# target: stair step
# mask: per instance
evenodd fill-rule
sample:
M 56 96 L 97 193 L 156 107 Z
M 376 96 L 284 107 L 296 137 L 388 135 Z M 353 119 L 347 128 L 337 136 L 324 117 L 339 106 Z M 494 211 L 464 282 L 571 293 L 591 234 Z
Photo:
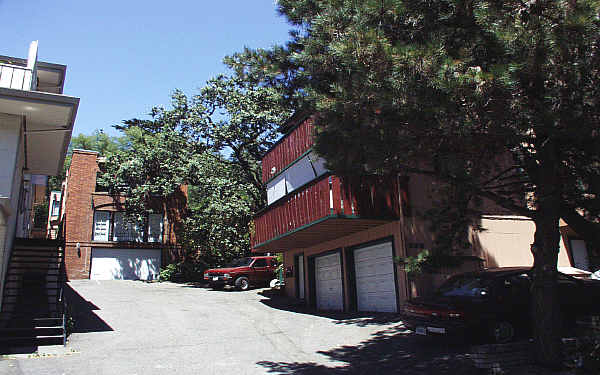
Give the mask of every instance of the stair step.
M 21 277 L 21 278 L 17 276 L 21 276 L 22 274 L 15 274 L 13 275 L 6 275 L 9 276 L 13 276 L 13 278 L 7 278 L 6 280 L 7 284 L 9 282 L 16 282 L 21 281 L 30 282 L 37 281 L 35 280 L 25 280 Z M 44 282 L 45 281 L 50 282 L 55 282 L 58 280 L 48 280 L 49 277 L 57 279 L 59 275 L 52 274 L 52 275 L 45 274 L 41 273 L 45 278 Z
M 11 259 L 10 263 L 19 263 L 36 264 L 43 263 L 56 264 L 60 264 L 60 262 L 51 262 L 47 260 L 31 260 L 27 259 L 23 260 L 19 260 Z
M 25 288 L 21 288 L 14 286 L 6 286 L 5 285 L 4 290 L 16 290 L 27 289 Z M 52 288 L 45 287 L 44 290 L 59 290 L 62 288 L 56 288 L 52 287 Z M 5 294 L 4 296 L 6 297 L 7 295 Z
M 53 336 L 62 335 L 64 331 L 62 326 L 57 326 L 55 327 L 43 327 L 21 328 L 0 328 L 0 337 L 28 337 L 49 336 Z
M 56 297 L 59 295 L 58 291 L 53 292 L 55 293 L 41 293 L 43 292 L 35 293 L 28 292 L 26 293 L 10 293 L 10 294 L 5 292 L 4 295 L 5 298 L 16 297 L 23 297 L 29 299 L 36 299 L 50 297 Z
M 64 340 L 63 335 L 47 335 L 49 336 L 42 335 L 37 336 L 33 336 L 13 337 L 0 337 L 0 343 L 11 344 L 22 343 L 27 345 L 30 344 L 35 345 L 33 344 L 42 345 L 50 345 L 55 344 L 59 342 L 62 344 L 63 340 Z
M 61 256 L 57 251 L 56 254 L 48 254 L 44 253 L 39 255 L 33 254 L 32 255 L 29 251 L 23 254 L 19 254 L 15 252 L 14 249 L 11 255 L 14 259 L 14 257 L 31 258 L 39 257 L 50 258 L 61 258 Z
M 6 305 L 17 305 L 23 307 L 37 307 L 39 311 L 42 307 L 54 307 L 60 303 L 56 302 L 49 302 L 45 300 L 41 300 L 41 301 L 22 302 L 22 301 L 18 302 L 14 301 L 7 301 L 3 302 L 3 306 Z M 40 302 L 44 304 L 44 306 L 40 306 Z
M 53 327 L 62 326 L 62 317 L 42 318 L 36 318 L 24 319 L 20 317 L 16 318 L 7 316 L 5 317 L 0 317 L 0 329 L 2 322 L 10 322 L 10 327 L 20 328 L 43 327 Z
M 0 321 L 14 320 L 24 322 L 32 321 L 34 322 L 58 319 L 62 321 L 62 312 L 47 312 L 43 313 L 19 312 L 0 312 Z
M 11 254 L 17 254 L 21 253 L 25 254 L 32 253 L 40 253 L 44 254 L 53 253 L 58 254 L 62 252 L 56 247 L 51 247 L 33 246 L 29 246 L 27 247 L 13 247 L 13 252 L 12 250 Z
M 15 238 L 13 247 L 22 246 L 60 246 L 65 242 L 62 240 L 38 239 L 26 238 Z

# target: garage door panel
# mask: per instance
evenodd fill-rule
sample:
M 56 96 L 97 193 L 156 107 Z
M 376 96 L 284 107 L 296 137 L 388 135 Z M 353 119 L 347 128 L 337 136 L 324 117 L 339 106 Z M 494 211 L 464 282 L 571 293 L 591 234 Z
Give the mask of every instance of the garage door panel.
M 96 280 L 152 280 L 157 278 L 160 270 L 160 265 L 161 253 L 160 249 L 114 249 L 92 248 L 92 256 L 90 278 Z
M 397 312 L 396 293 L 396 283 L 395 279 L 392 247 L 391 242 L 383 243 L 358 249 L 354 251 L 354 257 L 356 284 L 357 306 L 359 311 L 370 311 L 393 312 Z
M 316 300 L 317 308 L 323 310 L 343 310 L 342 272 L 341 271 L 341 259 L 338 253 L 328 255 L 315 258 L 315 276 Z
M 376 293 L 371 293 L 364 296 L 364 300 L 362 304 L 363 310 L 366 311 L 391 312 L 396 312 L 395 292 L 388 292 L 382 293 L 380 290 Z

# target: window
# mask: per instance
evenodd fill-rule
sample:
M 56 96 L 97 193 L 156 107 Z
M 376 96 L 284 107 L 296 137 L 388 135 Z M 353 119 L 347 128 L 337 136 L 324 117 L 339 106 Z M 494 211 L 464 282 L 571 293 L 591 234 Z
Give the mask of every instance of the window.
M 109 241 L 109 236 L 110 220 L 111 212 L 107 211 L 95 211 L 94 216 L 94 222 L 93 241 Z
M 52 202 L 51 211 L 51 216 L 58 216 L 59 214 L 60 206 L 60 202 L 59 200 L 55 198 Z
M 298 160 L 293 164 L 287 167 L 287 169 L 274 179 L 267 183 L 267 203 L 271 204 L 284 196 L 296 190 L 300 187 L 321 176 L 327 172 L 324 159 L 320 157 L 312 151 L 311 153 Z
M 252 266 L 256 268 L 267 267 L 267 264 L 266 259 L 262 258 L 258 259 L 257 258 Z
M 148 242 L 161 242 L 161 238 L 163 231 L 163 218 L 161 214 L 150 214 L 148 218 Z
M 124 212 L 99 211 L 99 210 L 94 212 L 93 241 L 136 242 L 162 242 L 163 228 L 163 214 L 149 214 L 146 220 L 142 222 L 134 223 L 127 220 Z
M 133 223 L 127 220 L 126 215 L 122 212 L 115 212 L 113 216 L 114 217 L 113 232 L 113 241 L 122 242 L 143 242 L 144 233 L 143 232 L 143 223 Z

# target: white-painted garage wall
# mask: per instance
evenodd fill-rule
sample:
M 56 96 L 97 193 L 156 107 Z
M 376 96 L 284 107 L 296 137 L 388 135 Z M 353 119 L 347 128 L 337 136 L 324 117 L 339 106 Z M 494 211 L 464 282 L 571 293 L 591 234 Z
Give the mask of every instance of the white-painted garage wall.
M 97 280 L 152 280 L 157 279 L 160 271 L 161 261 L 161 249 L 124 249 L 102 248 L 93 248 L 91 266 L 90 279 Z

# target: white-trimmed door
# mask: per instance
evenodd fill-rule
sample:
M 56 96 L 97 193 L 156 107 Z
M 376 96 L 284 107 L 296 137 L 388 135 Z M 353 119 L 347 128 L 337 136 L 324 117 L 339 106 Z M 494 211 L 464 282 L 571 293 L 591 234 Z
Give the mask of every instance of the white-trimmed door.
M 397 312 L 396 284 L 395 278 L 392 245 L 390 241 L 354 250 L 354 259 L 356 282 L 357 308 L 361 311 Z
M 160 271 L 161 261 L 161 249 L 124 249 L 102 248 L 93 248 L 92 253 L 90 279 L 97 280 L 152 280 L 157 278 Z
M 300 299 L 304 299 L 305 297 L 305 292 L 304 261 L 304 256 L 300 254 L 297 258 L 297 262 L 298 276 L 297 278 L 298 282 L 298 298 Z
M 315 274 L 316 304 L 318 310 L 335 310 L 339 311 L 343 310 L 343 289 L 340 252 L 337 252 L 332 254 L 315 257 Z

